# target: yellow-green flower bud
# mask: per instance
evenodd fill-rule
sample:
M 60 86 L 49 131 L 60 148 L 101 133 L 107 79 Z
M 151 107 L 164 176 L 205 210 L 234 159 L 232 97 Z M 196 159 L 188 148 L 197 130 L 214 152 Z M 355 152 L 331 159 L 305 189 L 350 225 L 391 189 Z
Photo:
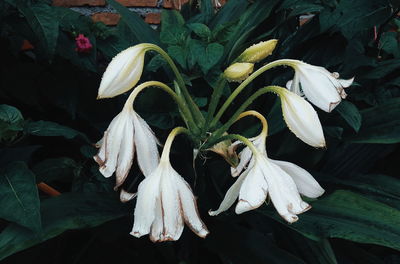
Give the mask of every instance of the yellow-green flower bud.
M 275 48 L 278 42 L 278 40 L 276 39 L 272 39 L 267 41 L 263 41 L 257 44 L 255 44 L 246 49 L 238 58 L 237 61 L 240 62 L 255 63 L 260 61 L 271 55 Z
M 254 64 L 250 63 L 235 63 L 231 65 L 224 71 L 224 74 L 228 81 L 233 81 L 240 82 L 244 80 L 253 72 Z

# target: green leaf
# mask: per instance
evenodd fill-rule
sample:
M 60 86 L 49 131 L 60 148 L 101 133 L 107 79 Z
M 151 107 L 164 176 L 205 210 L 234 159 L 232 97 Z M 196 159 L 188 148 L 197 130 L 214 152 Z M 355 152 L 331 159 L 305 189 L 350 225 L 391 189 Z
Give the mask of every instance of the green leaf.
M 55 52 L 59 31 L 59 22 L 56 15 L 51 6 L 40 2 L 33 5 L 28 5 L 22 1 L 19 1 L 17 5 L 19 10 L 25 17 L 32 30 L 36 35 L 36 40 L 34 44 L 39 46 L 46 56 L 51 60 Z
M 168 50 L 168 54 L 184 69 L 187 69 L 186 58 L 185 50 L 182 47 L 178 46 L 169 46 L 167 50 Z
M 379 64 L 370 71 L 368 71 L 361 77 L 368 79 L 380 79 L 393 72 L 400 69 L 400 59 L 390 59 L 392 60 L 387 60 L 377 63 Z
M 183 26 L 185 22 L 182 16 L 178 11 L 174 10 L 168 11 L 170 10 L 163 10 L 162 14 L 161 23 L 161 29 L 160 38 L 161 42 L 166 44 L 173 45 L 182 45 L 185 41 L 185 40 L 189 33 L 187 29 Z
M 385 32 L 382 36 L 380 40 L 380 46 L 382 49 L 383 50 L 389 54 L 391 54 L 396 57 L 400 57 L 400 47 L 399 43 L 397 39 L 398 33 L 396 32 Z
M 12 106 L 4 104 L 1 104 L 0 107 L 0 120 L 1 120 L 10 124 L 17 123 L 23 121 L 23 117 L 20 111 L 16 108 Z
M 339 190 L 332 194 L 312 203 L 313 208 L 299 216 L 299 221 L 293 224 L 287 226 L 301 233 L 307 237 L 314 240 L 318 240 L 322 238 L 341 238 L 361 243 L 367 243 L 380 245 L 400 250 L 400 227 L 399 223 L 400 215 L 400 211 L 384 204 L 364 197 L 358 194 L 349 191 Z M 284 222 L 281 217 L 274 213 L 273 217 L 279 221 Z M 271 212 L 267 214 L 271 216 Z
M 381 105 L 363 110 L 361 112 L 363 122 L 359 132 L 355 135 L 347 137 L 346 140 L 355 143 L 375 143 L 388 144 L 400 142 L 400 98 L 394 98 Z
M 209 28 L 205 25 L 201 23 L 189 23 L 191 24 L 187 24 L 187 27 L 191 29 L 196 35 L 203 39 L 208 40 L 211 36 L 211 32 Z
M 41 227 L 40 211 L 40 203 L 34 174 L 29 170 L 25 163 L 21 162 L 14 162 L 5 167 L 0 173 L 0 199 L 2 203 L 0 213 L 0 217 L 9 221 L 17 223 L 30 229 L 36 232 L 40 231 Z
M 362 118 L 362 117 L 359 111 L 355 105 L 348 101 L 343 101 L 335 108 L 347 123 L 357 132 L 358 132 L 361 126 Z
M 139 43 L 152 43 L 160 46 L 160 40 L 156 31 L 151 28 L 141 17 L 134 12 L 132 12 L 127 8 L 120 4 L 114 0 L 107 0 L 107 3 L 117 11 L 121 16 L 121 20 L 125 22 L 130 27 L 131 33 Z
M 37 178 L 37 182 L 43 182 L 50 183 L 54 181 L 68 179 L 73 179 L 76 174 L 79 167 L 75 161 L 70 158 L 66 157 L 61 158 L 47 159 L 35 165 L 32 170 L 35 174 Z
M 12 106 L 1 104 L 0 107 L 0 142 L 7 141 L 11 141 L 17 136 L 18 132 L 23 130 L 23 122 L 24 120 L 22 115 L 20 111 L 16 108 Z
M 116 197 L 105 194 L 95 193 L 67 193 L 56 197 L 47 199 L 41 203 L 42 223 L 42 231 L 38 234 L 25 229 L 17 225 L 12 224 L 5 228 L 0 235 L 0 260 L 15 253 L 35 245 L 59 235 L 68 230 L 88 228 L 100 225 L 106 222 L 120 217 L 126 214 L 124 207 Z
M 207 47 L 197 51 L 198 53 L 197 61 L 200 67 L 204 74 L 206 74 L 212 67 L 218 63 L 222 56 L 224 51 L 224 47 L 221 45 L 217 43 L 212 43 L 207 45 Z
M 39 121 L 32 121 L 26 124 L 25 131 L 29 134 L 37 136 L 62 136 L 68 139 L 70 139 L 74 138 L 78 136 L 82 137 L 85 141 L 90 142 L 88 138 L 82 133 L 71 128 L 58 124 L 54 122 L 46 121 L 41 121 L 43 120 Z

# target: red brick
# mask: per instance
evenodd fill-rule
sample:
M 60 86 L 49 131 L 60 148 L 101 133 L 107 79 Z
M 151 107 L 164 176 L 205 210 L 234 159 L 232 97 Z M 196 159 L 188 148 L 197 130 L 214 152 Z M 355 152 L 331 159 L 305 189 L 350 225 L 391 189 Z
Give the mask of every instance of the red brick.
M 190 1 L 188 0 L 164 0 L 163 5 L 164 8 L 171 8 L 180 10 L 181 6 L 186 3 Z
M 102 12 L 104 13 L 98 13 L 94 14 L 91 16 L 93 21 L 96 22 L 102 22 L 107 25 L 117 25 L 120 19 L 120 15 L 115 13 L 108 13 Z
M 148 13 L 145 18 L 145 22 L 149 24 L 160 24 L 161 20 L 161 14 L 159 13 Z
M 73 6 L 82 6 L 86 5 L 91 6 L 104 6 L 105 4 L 105 0 L 53 0 L 53 5 L 56 6 L 70 7 Z
M 118 2 L 125 6 L 130 7 L 156 7 L 157 5 L 157 0 L 117 0 L 117 2 Z

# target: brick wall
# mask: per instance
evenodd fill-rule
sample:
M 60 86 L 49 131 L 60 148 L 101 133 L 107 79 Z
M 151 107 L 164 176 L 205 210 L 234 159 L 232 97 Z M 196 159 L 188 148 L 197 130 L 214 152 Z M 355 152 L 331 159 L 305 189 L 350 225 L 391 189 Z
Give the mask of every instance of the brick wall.
M 100 21 L 108 25 L 115 25 L 119 22 L 120 17 L 113 8 L 106 4 L 106 0 L 53 0 L 53 5 L 58 6 L 68 7 L 75 11 L 91 17 L 96 22 Z M 162 8 L 172 9 L 170 8 L 179 9 L 181 5 L 188 2 L 190 0 L 115 0 L 118 2 L 127 7 L 131 10 L 139 14 L 147 23 L 155 25 L 160 24 L 161 14 Z M 221 1 L 218 1 L 225 4 L 225 0 Z M 215 0 L 209 0 L 211 1 L 215 4 Z

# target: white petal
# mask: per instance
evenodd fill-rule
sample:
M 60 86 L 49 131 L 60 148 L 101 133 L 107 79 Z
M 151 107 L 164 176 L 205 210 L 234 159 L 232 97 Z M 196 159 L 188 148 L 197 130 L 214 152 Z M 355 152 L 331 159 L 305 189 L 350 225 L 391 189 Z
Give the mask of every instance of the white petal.
M 343 88 L 347 88 L 347 87 L 351 86 L 354 80 L 354 77 L 350 79 L 345 80 L 347 79 L 339 79 L 337 80 L 341 85 Z
M 235 213 L 239 214 L 255 209 L 259 207 L 263 204 L 267 197 L 268 185 L 264 177 L 263 173 L 257 163 L 255 162 L 254 166 L 250 168 L 247 176 L 244 180 L 240 190 L 238 203 L 235 209 Z
M 252 151 L 247 147 L 245 147 L 239 154 L 240 161 L 236 168 L 232 167 L 231 168 L 231 174 L 233 177 L 237 177 L 249 163 L 252 156 Z
M 173 241 L 178 240 L 182 233 L 184 227 L 183 220 L 179 198 L 176 173 L 169 164 L 162 167 L 161 185 L 160 194 L 160 198 L 163 215 L 163 219 L 164 229 L 163 233 L 164 237 L 164 241 L 171 240 Z
M 157 168 L 153 173 L 146 178 L 139 184 L 138 191 L 138 196 L 135 209 L 134 218 L 134 225 L 131 233 L 133 236 L 140 237 L 149 233 L 151 225 L 155 219 L 156 213 L 156 201 L 159 197 L 160 183 L 160 178 L 162 171 L 161 169 Z
M 316 112 L 310 104 L 305 100 L 299 96 L 285 89 L 282 89 L 280 94 L 282 105 L 282 110 L 285 121 L 290 130 L 299 138 L 306 143 L 312 146 L 317 147 L 325 147 L 325 140 L 321 124 L 319 120 L 318 116 Z
M 332 111 L 335 106 L 340 103 L 342 98 L 339 93 L 337 88 L 338 84 L 337 80 L 333 77 L 331 73 L 324 68 L 310 65 L 299 67 L 298 70 L 299 80 L 302 86 L 303 92 L 306 98 L 316 106 L 322 110 L 326 112 Z
M 274 163 L 284 170 L 287 174 L 291 176 L 296 185 L 299 192 L 307 197 L 312 198 L 316 198 L 322 195 L 325 191 L 313 177 L 312 175 L 302 168 L 292 163 L 283 161 L 275 160 L 270 159 L 270 161 Z
M 187 182 L 178 174 L 176 174 L 177 180 L 177 184 L 180 202 L 182 209 L 183 216 L 186 224 L 189 226 L 192 231 L 202 238 L 206 237 L 209 232 L 207 228 L 200 218 L 197 208 L 196 201 L 191 189 Z
M 140 168 L 145 176 L 150 175 L 154 169 L 158 166 L 159 160 L 159 155 L 157 147 L 157 140 L 152 130 L 142 118 L 135 113 L 132 117 L 135 129 L 135 141 L 137 157 L 138 163 Z
M 120 200 L 123 204 L 124 203 L 128 202 L 133 199 L 137 196 L 137 193 L 130 193 L 126 191 L 123 189 L 121 189 L 120 196 Z
M 160 199 L 156 199 L 155 216 L 155 218 L 151 227 L 150 240 L 153 242 L 157 242 L 164 241 L 165 239 L 164 231 L 163 214 L 161 203 Z
M 134 128 L 132 122 L 126 122 L 123 131 L 123 137 L 120 148 L 118 156 L 118 163 L 116 173 L 116 184 L 115 189 L 122 185 L 129 173 L 130 169 L 132 165 L 135 147 L 134 146 Z
M 126 122 L 131 122 L 128 112 L 123 111 L 117 115 L 112 121 L 109 126 L 106 132 L 107 136 L 103 143 L 100 152 L 104 151 L 104 165 L 99 168 L 100 172 L 106 177 L 110 177 L 114 172 L 116 168 L 117 164 L 118 155 L 120 150 L 121 143 L 123 139 L 123 135 L 124 127 Z
M 214 211 L 209 211 L 209 215 L 214 216 L 215 216 L 229 209 L 234 203 L 238 197 L 239 196 L 239 192 L 243 182 L 246 177 L 248 173 L 246 170 L 245 172 L 241 174 L 234 184 L 230 187 L 225 195 L 225 196 L 218 209 Z
M 296 185 L 290 176 L 277 165 L 264 158 L 261 164 L 263 173 L 266 180 L 268 184 L 269 189 L 269 193 L 271 200 L 279 214 L 287 221 L 290 223 L 294 222 L 298 220 L 297 214 L 304 212 L 311 208 L 308 204 L 302 200 L 297 189 Z
M 116 96 L 125 92 L 132 88 L 139 80 L 143 70 L 145 51 L 144 53 L 143 45 L 136 45 L 125 50 L 116 55 L 110 63 L 107 68 L 103 75 L 100 85 L 98 94 L 98 98 L 107 98 Z

